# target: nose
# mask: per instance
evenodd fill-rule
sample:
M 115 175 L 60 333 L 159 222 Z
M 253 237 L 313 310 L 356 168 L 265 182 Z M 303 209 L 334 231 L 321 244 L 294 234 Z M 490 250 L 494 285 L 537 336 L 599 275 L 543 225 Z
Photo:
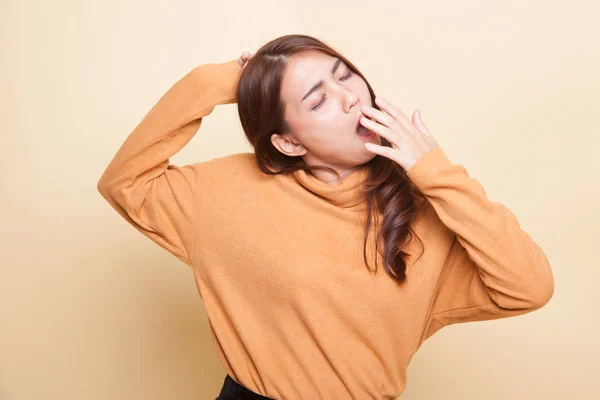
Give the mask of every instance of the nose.
M 352 107 L 358 103 L 359 99 L 357 95 L 351 91 L 347 90 L 346 91 L 344 99 L 345 102 L 344 107 L 346 112 L 349 112 Z
M 338 85 L 333 89 L 338 91 L 338 95 L 341 100 L 342 105 L 345 113 L 349 113 L 351 108 L 359 103 L 359 99 L 358 95 L 348 88 L 342 85 Z

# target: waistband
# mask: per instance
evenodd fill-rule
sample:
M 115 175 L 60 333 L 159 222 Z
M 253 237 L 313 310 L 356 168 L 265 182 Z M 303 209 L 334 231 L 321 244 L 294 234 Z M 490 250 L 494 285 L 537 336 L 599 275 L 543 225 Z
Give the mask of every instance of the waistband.
M 224 380 L 222 388 L 216 400 L 274 400 L 251 391 L 238 383 L 234 380 L 227 374 Z

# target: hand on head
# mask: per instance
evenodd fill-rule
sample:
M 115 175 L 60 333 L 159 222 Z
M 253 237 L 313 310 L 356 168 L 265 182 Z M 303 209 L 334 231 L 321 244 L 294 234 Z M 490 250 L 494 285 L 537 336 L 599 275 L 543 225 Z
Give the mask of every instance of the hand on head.
M 250 51 L 244 51 L 243 53 L 237 60 L 240 67 L 244 68 L 249 60 L 254 56 L 254 54 L 249 52 Z

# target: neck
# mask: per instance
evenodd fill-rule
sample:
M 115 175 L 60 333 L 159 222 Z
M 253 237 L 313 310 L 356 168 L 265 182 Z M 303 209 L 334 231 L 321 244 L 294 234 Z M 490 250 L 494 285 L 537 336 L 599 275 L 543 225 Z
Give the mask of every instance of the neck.
M 323 170 L 317 169 L 309 171 L 311 175 L 323 182 L 330 185 L 337 185 L 341 183 L 351 174 L 365 167 L 364 165 L 357 165 L 359 166 L 348 168 L 338 168 L 332 167 L 339 175 L 339 177 L 332 172 L 327 170 Z

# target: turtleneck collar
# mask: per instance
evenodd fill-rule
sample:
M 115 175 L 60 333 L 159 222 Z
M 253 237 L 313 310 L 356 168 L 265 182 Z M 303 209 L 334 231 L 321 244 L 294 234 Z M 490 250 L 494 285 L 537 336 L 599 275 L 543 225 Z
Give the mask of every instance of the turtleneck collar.
M 292 174 L 300 184 L 309 191 L 325 199 L 334 205 L 343 208 L 353 207 L 363 202 L 366 198 L 366 194 L 363 185 L 368 173 L 368 168 L 364 167 L 352 172 L 339 183 L 335 184 L 326 183 L 320 180 L 313 175 L 303 170 L 292 171 Z

